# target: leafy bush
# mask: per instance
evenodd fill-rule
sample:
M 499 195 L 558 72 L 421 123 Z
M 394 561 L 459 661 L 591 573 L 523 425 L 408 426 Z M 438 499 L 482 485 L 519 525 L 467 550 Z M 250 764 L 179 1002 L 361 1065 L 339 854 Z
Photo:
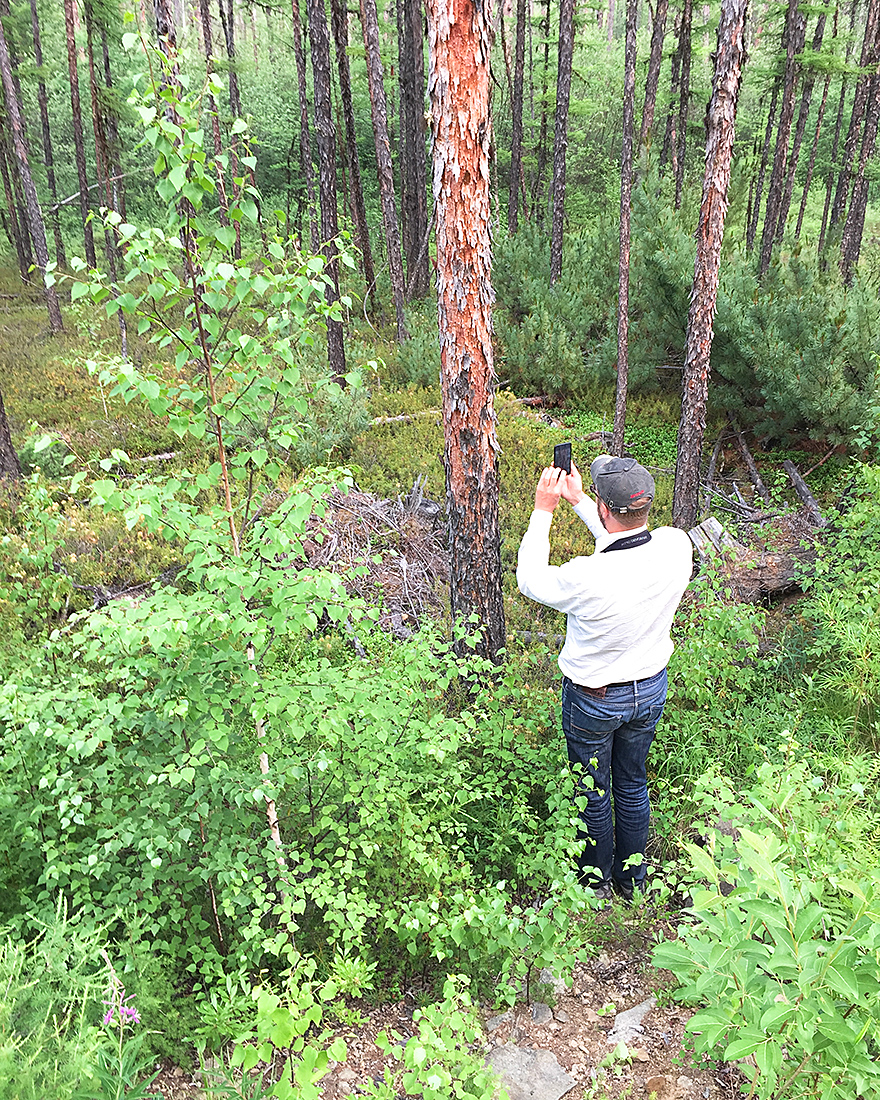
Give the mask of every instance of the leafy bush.
M 872 1095 L 880 1088 L 880 1071 L 876 1059 L 880 1036 L 880 897 L 877 852 L 872 836 L 876 823 L 876 795 L 865 790 L 871 767 L 865 758 L 840 765 L 838 775 L 816 774 L 786 731 L 782 762 L 762 764 L 752 787 L 744 792 L 715 771 L 700 780 L 707 848 L 686 846 L 692 869 L 685 874 L 693 923 L 682 926 L 679 941 L 662 943 L 654 950 L 654 962 L 673 971 L 682 984 L 677 996 L 701 1007 L 686 1025 L 698 1052 L 738 1063 L 751 1084 L 749 1095 L 766 1100 L 778 1100 L 795 1095 L 813 1095 L 829 1100 Z

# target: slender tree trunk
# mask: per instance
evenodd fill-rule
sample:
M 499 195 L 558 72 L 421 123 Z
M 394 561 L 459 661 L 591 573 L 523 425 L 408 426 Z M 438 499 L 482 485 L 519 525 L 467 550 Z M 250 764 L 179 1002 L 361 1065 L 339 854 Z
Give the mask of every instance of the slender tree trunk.
M 786 57 L 782 91 L 782 98 L 774 159 L 768 189 L 759 268 L 759 274 L 762 278 L 769 268 L 776 232 L 777 223 L 782 203 L 785 169 L 794 114 L 796 84 L 799 67 L 795 58 L 802 50 L 805 37 L 805 16 L 798 11 L 798 0 L 789 0 L 785 31 Z
M 399 228 L 396 208 L 383 70 L 380 54 L 378 19 L 376 0 L 361 0 L 361 12 L 377 163 L 377 169 L 397 329 L 397 339 L 401 342 L 409 338 L 405 320 L 404 285 Z
M 344 0 L 331 0 L 331 16 L 335 45 L 346 142 L 346 158 L 351 191 L 351 203 L 356 235 L 356 242 L 361 254 L 366 291 L 372 310 L 377 312 L 381 310 L 376 293 L 372 253 L 364 199 L 357 142 L 348 56 L 348 15 Z
M 544 55 L 541 98 L 541 112 L 537 150 L 537 163 L 532 190 L 531 208 L 540 226 L 544 226 L 544 209 L 542 199 L 543 178 L 547 157 L 547 127 L 548 114 L 547 109 L 550 37 L 550 20 L 551 0 L 546 0 L 545 24 L 543 29 L 544 45 Z
M 608 0 L 607 35 L 607 48 L 610 52 L 612 48 L 615 20 L 615 0 Z
M 23 236 L 23 227 L 20 225 L 12 182 L 12 177 L 15 171 L 12 165 L 12 155 L 4 128 L 0 124 L 0 171 L 6 200 L 7 212 L 4 225 L 9 240 L 15 251 L 21 278 L 24 283 L 31 283 L 31 266 Z
M 638 0 L 626 0 L 625 73 L 623 107 L 623 126 L 621 172 L 617 330 L 617 373 L 615 411 L 611 452 L 619 456 L 623 455 L 628 387 L 628 323 L 631 199 L 632 192 L 637 20 Z
M 687 140 L 687 127 L 690 93 L 692 0 L 684 0 L 679 43 L 681 57 L 677 145 L 677 168 L 675 176 L 675 209 L 680 210 L 685 171 L 685 160 Z
M 843 161 L 840 171 L 829 223 L 830 230 L 845 218 L 847 200 L 852 180 L 852 168 L 859 142 L 870 83 L 872 76 L 869 70 L 876 64 L 877 37 L 880 20 L 880 0 L 868 0 L 866 22 L 860 61 L 861 72 L 857 79 L 843 155 Z
M 218 192 L 219 220 L 224 227 L 229 224 L 227 196 L 222 161 L 222 140 L 217 101 L 212 93 L 207 96 L 211 125 L 211 129 L 216 171 L 219 183 Z M 202 40 L 207 69 L 209 73 L 213 68 L 214 55 L 213 32 L 211 22 L 209 0 L 199 0 L 199 19 L 202 32 Z
M 664 134 L 664 138 L 660 156 L 659 166 L 661 173 L 666 163 L 672 157 L 673 175 L 677 175 L 677 142 L 675 130 L 675 113 L 674 108 L 679 86 L 681 51 L 680 47 L 681 13 L 677 13 L 675 19 L 674 33 L 677 41 L 677 45 L 672 57 L 671 68 L 670 97 Z
M 811 66 L 808 70 L 804 80 L 791 154 L 789 159 L 783 194 L 778 217 L 775 238 L 777 242 L 781 242 L 787 222 L 793 190 L 794 180 L 812 97 L 816 76 L 815 68 Z M 826 20 L 826 12 L 821 12 L 818 18 L 812 44 L 812 53 L 818 53 L 821 48 Z
M 122 168 L 121 153 L 121 144 L 116 111 L 110 111 L 107 116 L 108 132 L 110 147 L 111 165 L 113 173 L 113 206 L 126 220 L 126 194 Z M 107 29 L 105 25 L 101 29 L 104 80 L 105 87 L 110 93 L 113 89 L 113 83 Z
M 13 149 L 19 177 L 24 195 L 28 225 L 36 256 L 36 262 L 42 274 L 42 282 L 51 331 L 54 335 L 64 329 L 57 292 L 54 285 L 47 285 L 46 278 L 49 259 L 44 222 L 30 168 L 24 133 L 22 114 L 13 81 L 11 63 L 3 27 L 0 20 L 0 71 L 12 138 Z
M 817 118 L 807 171 L 806 179 L 804 184 L 795 232 L 795 240 L 799 239 L 802 227 L 808 196 L 814 173 L 819 137 L 826 109 L 831 77 L 830 72 L 824 80 L 823 93 Z
M 680 528 L 689 529 L 696 523 L 700 485 L 700 463 L 705 425 L 710 360 L 719 278 L 721 250 L 727 207 L 738 95 L 745 58 L 744 29 L 748 0 L 722 0 L 715 58 L 715 69 L 711 98 L 707 113 L 706 165 L 697 237 L 697 253 L 687 328 L 682 403 L 673 503 L 673 523 Z
M 67 268 L 67 262 L 63 239 L 60 227 L 58 207 L 58 197 L 54 166 L 54 158 L 48 110 L 48 95 L 45 81 L 41 74 L 38 80 L 38 102 L 41 122 L 43 154 L 49 191 L 53 203 L 51 220 L 55 247 L 56 262 L 59 268 Z M 42 75 L 43 60 L 41 34 L 36 0 L 30 0 L 31 21 L 35 64 Z
M 523 104 L 525 41 L 527 10 L 526 0 L 517 0 L 517 14 L 512 103 L 512 127 L 511 170 L 509 184 L 508 230 L 511 235 L 516 235 L 518 228 L 520 182 L 522 173 Z
M 230 109 L 233 120 L 243 116 L 237 68 L 235 38 L 235 13 L 232 0 L 217 0 L 217 4 L 225 46 L 228 69 L 228 90 Z M 228 140 L 228 147 L 230 171 L 233 182 L 233 201 L 237 201 L 242 187 L 234 181 L 244 177 L 239 164 L 238 149 L 238 139 L 234 133 L 230 133 Z M 236 260 L 241 258 L 241 224 L 239 220 L 234 220 L 235 242 L 233 246 L 233 255 Z
M 869 185 L 866 173 L 866 168 L 874 153 L 880 114 L 880 75 L 875 74 L 870 81 L 865 111 L 865 121 L 860 160 L 842 236 L 841 253 L 841 272 L 845 285 L 850 286 L 858 263 L 865 220 Z
M 428 233 L 426 128 L 424 103 L 425 93 L 424 41 L 421 3 L 417 0 L 397 0 L 400 19 L 399 64 L 402 163 L 402 196 L 403 250 L 406 262 L 406 298 L 419 299 L 427 295 L 430 284 L 429 261 L 427 242 Z
M 456 625 L 476 614 L 483 632 L 478 651 L 496 661 L 505 642 L 498 508 L 498 451 L 493 400 L 494 385 L 491 312 L 494 298 L 491 282 L 489 163 L 491 142 L 489 59 L 491 39 L 491 6 L 471 0 L 429 0 L 430 92 L 434 130 L 434 185 L 437 208 L 437 283 L 445 439 L 445 461 L 449 526 L 451 611 Z M 466 643 L 456 640 L 456 652 L 467 653 Z
M 3 399 L 2 391 L 0 391 L 0 480 L 19 480 L 22 476 L 22 471 L 17 453 L 13 445 L 7 416 Z
M 776 117 L 776 109 L 781 83 L 778 77 L 774 82 L 769 106 L 763 146 L 756 179 L 754 200 L 747 226 L 746 248 L 748 253 L 751 253 L 754 243 L 763 193 L 764 182 L 769 155 L 769 151 Z
M 75 156 L 79 189 L 80 209 L 83 225 L 85 251 L 87 264 L 91 267 L 96 267 L 96 254 L 92 227 L 89 218 L 89 197 L 81 107 L 80 103 L 75 34 L 74 4 L 76 0 L 64 0 L 64 7 L 69 79 Z
M 319 188 L 321 208 L 321 230 L 324 254 L 327 260 L 326 272 L 332 283 L 327 289 L 327 299 L 330 304 L 339 300 L 339 275 L 336 255 L 338 228 L 336 183 L 335 142 L 331 96 L 330 47 L 324 0 L 308 0 L 308 8 L 315 107 L 315 115 L 319 162 Z M 338 384 L 345 385 L 346 368 L 342 326 L 341 321 L 327 320 L 328 363 L 332 376 Z
M 654 116 L 662 61 L 663 47 L 669 0 L 657 0 L 653 16 L 653 25 L 650 54 L 645 89 L 645 95 L 640 136 L 640 145 L 644 145 L 653 139 Z
M 566 162 L 568 119 L 574 45 L 574 14 L 575 0 L 560 0 L 560 19 L 554 145 L 554 154 L 552 196 L 552 221 L 550 274 L 551 284 L 559 278 L 562 268 L 562 251 L 566 189 Z
M 305 189 L 310 229 L 310 240 L 312 252 L 317 252 L 319 245 L 319 230 L 316 215 L 317 207 L 312 159 L 305 55 L 304 51 L 300 18 L 299 0 L 291 0 L 295 66 L 296 64 L 300 115 L 300 130 L 299 141 L 300 163 Z

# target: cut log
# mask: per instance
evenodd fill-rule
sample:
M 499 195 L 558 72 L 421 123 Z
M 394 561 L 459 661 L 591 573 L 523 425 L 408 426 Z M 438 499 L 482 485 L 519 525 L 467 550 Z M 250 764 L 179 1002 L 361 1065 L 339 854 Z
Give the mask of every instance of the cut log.
M 732 537 L 715 517 L 710 517 L 688 532 L 701 562 L 713 561 L 725 584 L 729 586 L 735 598 L 743 602 L 753 603 L 763 599 L 778 597 L 796 588 L 799 560 L 791 554 L 751 549 Z
M 787 459 L 783 463 L 783 467 L 791 480 L 796 493 L 806 508 L 814 527 L 823 528 L 828 524 L 823 516 L 815 499 L 794 464 L 794 463 Z

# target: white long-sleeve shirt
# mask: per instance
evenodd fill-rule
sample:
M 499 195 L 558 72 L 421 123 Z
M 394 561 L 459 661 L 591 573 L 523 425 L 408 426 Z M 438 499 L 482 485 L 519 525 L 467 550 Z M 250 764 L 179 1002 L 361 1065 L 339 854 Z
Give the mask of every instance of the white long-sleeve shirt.
M 549 566 L 551 512 L 534 510 L 518 553 L 517 580 L 520 591 L 529 598 L 567 614 L 566 640 L 558 661 L 561 671 L 575 683 L 596 688 L 611 684 L 647 678 L 663 670 L 674 648 L 670 633 L 673 617 L 692 573 L 691 541 L 685 531 L 663 526 L 651 532 L 651 540 L 639 546 L 606 553 L 601 552 L 614 541 L 647 530 L 644 526 L 635 530 L 609 534 L 601 524 L 595 502 L 587 497 L 574 509 L 597 539 L 593 555 L 577 557 L 561 566 Z

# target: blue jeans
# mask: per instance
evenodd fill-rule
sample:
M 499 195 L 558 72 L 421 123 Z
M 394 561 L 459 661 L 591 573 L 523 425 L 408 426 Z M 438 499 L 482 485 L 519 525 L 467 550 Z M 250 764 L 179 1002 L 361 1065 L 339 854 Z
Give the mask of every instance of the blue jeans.
M 579 836 L 586 839 L 585 849 L 577 861 L 583 882 L 595 888 L 615 882 L 627 896 L 634 889 L 644 889 L 646 862 L 625 869 L 624 864 L 633 854 L 644 856 L 650 820 L 650 808 L 646 777 L 646 759 L 663 711 L 667 692 L 667 674 L 665 669 L 651 678 L 607 687 L 604 699 L 593 697 L 564 677 L 562 695 L 562 719 L 570 763 L 582 765 L 576 793 L 587 796 Z M 590 775 L 593 785 L 583 781 Z

